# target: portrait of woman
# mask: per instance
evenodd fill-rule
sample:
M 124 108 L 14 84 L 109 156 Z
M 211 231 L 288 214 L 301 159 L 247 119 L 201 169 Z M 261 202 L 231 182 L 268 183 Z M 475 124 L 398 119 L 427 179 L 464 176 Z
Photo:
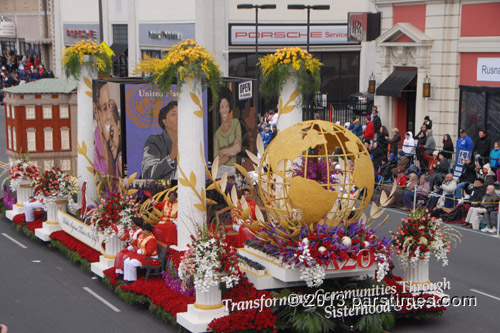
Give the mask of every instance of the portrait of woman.
M 158 123 L 162 130 L 161 133 L 149 136 L 144 146 L 141 168 L 141 179 L 176 179 L 178 147 L 178 129 L 177 131 L 178 110 L 177 101 L 172 101 L 160 110 L 158 117 Z
M 234 107 L 232 94 L 230 90 L 226 88 L 222 88 L 219 94 L 218 112 L 220 115 L 220 125 L 214 135 L 214 157 L 219 156 L 219 166 L 227 166 L 221 169 L 221 172 L 228 172 L 228 174 L 234 174 L 235 170 L 236 156 L 242 149 L 242 131 L 240 122 L 238 118 L 233 118 L 233 109 Z

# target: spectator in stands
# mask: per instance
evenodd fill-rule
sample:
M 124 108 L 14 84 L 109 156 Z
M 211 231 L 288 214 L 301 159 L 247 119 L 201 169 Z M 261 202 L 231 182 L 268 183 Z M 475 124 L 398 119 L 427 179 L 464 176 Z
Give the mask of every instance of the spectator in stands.
M 426 132 L 425 130 L 421 130 L 418 135 L 417 139 L 416 148 L 416 157 L 419 163 L 420 168 L 426 170 L 427 170 L 428 167 L 427 162 L 424 157 L 423 153 L 425 150 L 424 145 L 425 147 L 426 139 Z
M 406 156 L 405 155 L 404 151 L 399 151 L 398 156 L 399 154 L 399 160 L 397 166 L 392 170 L 394 174 L 396 174 L 398 169 L 403 171 L 404 172 L 408 169 L 410 165 L 410 161 L 408 157 Z
M 469 150 L 473 151 L 474 145 L 472 139 L 468 136 L 467 135 L 466 130 L 462 129 L 460 129 L 460 135 L 458 139 L 457 140 L 456 148 L 457 150 L 457 154 L 460 149 Z
M 405 141 L 404 139 L 402 150 L 409 159 L 410 161 L 412 160 L 414 155 L 415 155 L 416 144 L 412 132 L 406 132 L 405 135 Z
M 388 159 L 384 156 L 382 159 L 381 164 L 378 171 L 379 177 L 378 182 L 383 183 L 392 183 L 393 174 L 391 168 L 391 164 L 390 164 Z
M 449 170 L 450 165 L 448 161 L 444 156 L 443 152 L 439 152 L 438 157 L 438 161 L 435 167 L 434 166 L 434 171 L 430 176 L 429 174 L 428 179 L 430 184 L 430 188 L 433 189 L 436 187 L 440 186 Z
M 351 132 L 359 138 L 361 138 L 363 134 L 363 129 L 361 123 L 356 115 L 353 115 L 352 117 L 352 121 L 349 127 L 348 128 Z
M 430 215 L 440 217 L 443 221 L 447 222 L 456 223 L 460 223 L 464 224 L 467 213 L 471 205 L 476 205 L 480 202 L 482 198 L 486 193 L 486 187 L 484 184 L 484 180 L 480 178 L 477 178 L 472 188 L 466 188 L 465 192 L 471 196 L 468 199 L 463 201 L 463 203 L 459 203 L 454 209 L 448 212 L 442 209 L 437 209 Z M 443 189 L 444 182 L 441 188 Z M 455 191 L 456 187 L 452 190 Z
M 375 134 L 374 124 L 373 123 L 370 116 L 366 116 L 367 123 L 366 126 L 363 136 L 363 139 L 374 140 Z
M 414 193 L 418 185 L 418 176 L 414 173 L 410 173 L 408 181 L 407 181 L 404 189 L 402 189 L 401 194 L 402 205 L 401 209 L 404 210 L 410 210 L 411 204 L 410 204 L 408 208 L 405 204 L 405 195 L 407 201 L 408 197 L 408 196 L 413 197 L 413 193 Z
M 427 175 L 421 175 L 419 184 L 416 188 L 416 192 L 408 191 L 410 190 L 404 189 L 402 195 L 402 199 L 404 207 L 411 208 L 413 205 L 414 194 L 418 203 L 418 201 L 426 201 L 430 194 L 430 185 L 427 179 Z
M 488 163 L 484 165 L 480 173 L 483 178 L 486 185 L 487 186 L 495 183 L 496 177 L 496 176 L 492 169 L 491 168 L 489 163 Z
M 380 117 L 379 118 L 378 108 L 377 106 L 373 106 L 372 109 L 372 116 L 371 120 L 374 126 L 374 129 L 375 137 L 378 137 L 380 129 L 382 125 Z
M 388 131 L 386 127 L 385 126 L 381 126 L 378 132 L 378 136 L 377 140 L 379 145 L 382 149 L 383 150 L 385 155 L 387 155 L 388 151 L 389 141 L 388 135 Z
M 320 114 L 317 112 L 315 113 L 314 114 L 314 120 L 321 120 Z
M 475 159 L 475 161 L 479 163 L 481 167 L 486 163 L 488 163 L 488 159 L 490 154 L 491 148 L 491 141 L 487 134 L 486 130 L 485 129 L 481 129 L 480 131 L 479 129 L 479 137 L 476 141 L 474 145 L 473 155 Z
M 486 213 L 488 209 L 493 210 L 497 206 L 499 197 L 497 195 L 495 191 L 495 187 L 492 185 L 488 185 L 486 189 L 486 193 L 482 198 L 480 203 L 473 207 L 470 207 L 466 218 L 465 222 L 470 224 L 474 230 L 479 230 L 480 218 L 480 214 Z
M 388 161 L 390 165 L 391 171 L 393 168 L 397 168 L 397 167 L 399 160 L 398 156 L 391 152 L 388 157 Z
M 398 145 L 401 140 L 401 136 L 399 133 L 399 129 L 397 128 L 393 128 L 392 132 L 392 136 L 390 137 L 388 141 L 390 144 L 390 152 L 394 153 L 394 155 L 397 155 L 398 153 Z
M 430 118 L 428 115 L 424 117 L 424 121 L 423 124 L 427 126 L 426 127 L 427 130 L 432 129 L 432 120 L 430 120 Z
M 443 137 L 443 142 L 442 140 L 443 148 L 442 150 L 445 155 L 445 158 L 448 158 L 446 159 L 451 160 L 453 152 L 454 152 L 454 146 L 451 138 L 449 134 L 445 134 Z
M 278 121 L 278 114 L 277 110 L 270 110 L 270 117 L 269 124 L 270 126 L 275 125 L 277 125 Z
M 267 148 L 268 144 L 270 143 L 272 138 L 272 134 L 269 126 L 266 126 L 263 132 L 260 133 L 262 140 L 264 144 L 264 148 Z
M 458 183 L 457 188 L 455 194 L 455 198 L 458 199 L 462 198 L 462 190 L 470 184 L 471 184 L 475 181 L 476 177 L 476 172 L 474 162 L 473 164 L 471 160 L 468 156 L 464 161 L 462 172 L 461 176 L 458 179 Z
M 484 232 L 497 233 L 497 229 L 498 209 L 498 204 L 497 204 L 493 207 L 488 207 L 486 212 L 484 214 L 482 222 L 485 224 L 485 228 L 484 228 L 480 231 Z
M 415 135 L 415 139 L 419 139 L 418 138 L 422 132 L 425 136 L 427 136 L 427 131 L 428 129 L 426 124 L 425 123 L 421 126 L 421 130 Z
M 382 162 L 382 160 L 385 156 L 383 149 L 379 146 L 379 144 L 378 140 L 374 140 L 372 149 L 371 150 L 372 159 L 374 168 L 377 171 Z
M 500 142 L 497 140 L 494 144 L 494 149 L 490 152 L 489 157 L 490 166 L 496 173 L 497 177 L 497 181 L 500 181 L 500 171 L 499 173 L 500 167 Z
M 434 152 L 436 145 L 435 139 L 434 139 L 432 130 L 428 128 L 427 132 L 427 136 L 426 141 L 424 145 L 424 148 L 427 153 L 427 154 L 431 154 Z
M 277 136 L 278 132 L 277 127 L 276 125 L 272 125 L 272 130 L 271 141 Z

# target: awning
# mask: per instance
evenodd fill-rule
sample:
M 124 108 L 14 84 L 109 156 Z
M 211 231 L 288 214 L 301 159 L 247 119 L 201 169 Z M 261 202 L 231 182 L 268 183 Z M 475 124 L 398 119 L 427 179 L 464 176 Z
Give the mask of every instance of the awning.
M 376 95 L 388 96 L 397 97 L 401 97 L 401 91 L 416 77 L 417 73 L 417 69 L 395 69 L 378 87 L 376 90 Z
M 128 44 L 123 44 L 115 43 L 110 46 L 110 47 L 113 52 L 114 52 L 114 57 L 113 55 L 112 60 L 113 62 L 119 58 L 128 48 Z

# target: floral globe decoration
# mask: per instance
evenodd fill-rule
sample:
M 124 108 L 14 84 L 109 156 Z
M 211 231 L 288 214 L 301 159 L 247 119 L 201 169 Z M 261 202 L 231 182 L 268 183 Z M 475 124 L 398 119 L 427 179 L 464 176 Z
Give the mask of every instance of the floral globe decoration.
M 408 218 L 402 220 L 402 225 L 398 227 L 397 231 L 392 234 L 392 245 L 402 267 L 407 267 L 410 265 L 415 265 L 419 260 L 428 261 L 432 255 L 445 266 L 448 264 L 448 260 L 447 255 L 450 251 L 452 245 L 456 247 L 461 238 L 460 232 L 453 228 L 441 222 L 437 222 L 435 218 L 431 218 L 428 212 L 422 209 L 418 209 L 411 213 Z
M 114 53 L 110 48 L 103 44 L 98 44 L 90 40 L 83 40 L 63 50 L 62 49 L 63 56 L 61 60 L 67 77 L 73 77 L 78 81 L 82 66 L 89 66 L 90 71 L 97 71 L 99 74 L 108 76 L 111 72 L 112 66 L 112 57 Z M 86 62 L 86 56 L 88 56 L 90 61 Z
M 209 52 L 203 47 L 191 39 L 187 39 L 178 44 L 173 46 L 165 57 L 159 59 L 146 56 L 138 65 L 135 71 L 136 74 L 149 74 L 152 82 L 156 85 L 163 91 L 172 94 L 170 87 L 176 83 L 178 91 L 181 91 L 183 85 L 186 81 L 196 77 L 201 78 L 203 84 L 207 84 L 210 88 L 214 97 L 213 107 L 215 107 L 218 97 L 218 88 L 221 76 L 220 70 L 218 65 Z
M 321 82 L 320 75 L 320 68 L 322 64 L 319 60 L 315 59 L 310 53 L 299 48 L 284 48 L 277 50 L 274 54 L 269 54 L 260 59 L 259 64 L 262 71 L 262 75 L 260 83 L 260 91 L 263 97 L 268 98 L 278 96 L 281 92 L 286 82 L 292 75 L 296 75 L 298 90 L 300 96 L 314 95 L 319 91 Z
M 193 283 L 196 290 L 203 292 L 208 291 L 211 286 L 217 286 L 220 282 L 224 283 L 227 288 L 231 288 L 240 281 L 241 273 L 238 266 L 238 258 L 236 254 L 236 250 L 225 242 L 223 232 L 217 228 L 214 230 L 209 230 L 206 228 L 197 230 L 196 234 L 191 236 L 192 244 L 187 244 L 188 248 L 181 257 L 178 273 L 179 277 L 182 281 L 183 288 L 187 288 L 188 283 Z
M 78 192 L 77 178 L 66 173 L 57 168 L 51 168 L 53 169 L 41 171 L 37 178 L 35 188 L 34 190 L 36 195 L 46 196 L 49 199 L 53 199 L 63 197 L 69 197 Z
M 9 183 L 11 190 L 15 191 L 17 187 L 24 183 L 30 182 L 31 183 L 35 182 L 38 177 L 39 173 L 39 168 L 35 164 L 31 163 L 27 157 L 22 157 L 19 159 L 11 162 L 8 170 L 10 183 Z

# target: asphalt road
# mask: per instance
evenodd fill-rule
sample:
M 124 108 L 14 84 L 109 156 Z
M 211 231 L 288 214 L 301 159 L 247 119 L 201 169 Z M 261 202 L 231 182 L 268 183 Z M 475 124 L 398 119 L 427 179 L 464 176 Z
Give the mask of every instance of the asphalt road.
M 176 332 L 177 330 L 153 315 L 144 307 L 128 305 L 98 279 L 80 269 L 79 265 L 70 263 L 66 257 L 56 250 L 52 250 L 42 243 L 28 239 L 21 233 L 17 233 L 10 223 L 1 218 L 0 225 L 0 322 L 6 324 L 11 332 L 39 332 L 43 333 L 66 332 L 129 332 L 133 333 L 144 332 Z

